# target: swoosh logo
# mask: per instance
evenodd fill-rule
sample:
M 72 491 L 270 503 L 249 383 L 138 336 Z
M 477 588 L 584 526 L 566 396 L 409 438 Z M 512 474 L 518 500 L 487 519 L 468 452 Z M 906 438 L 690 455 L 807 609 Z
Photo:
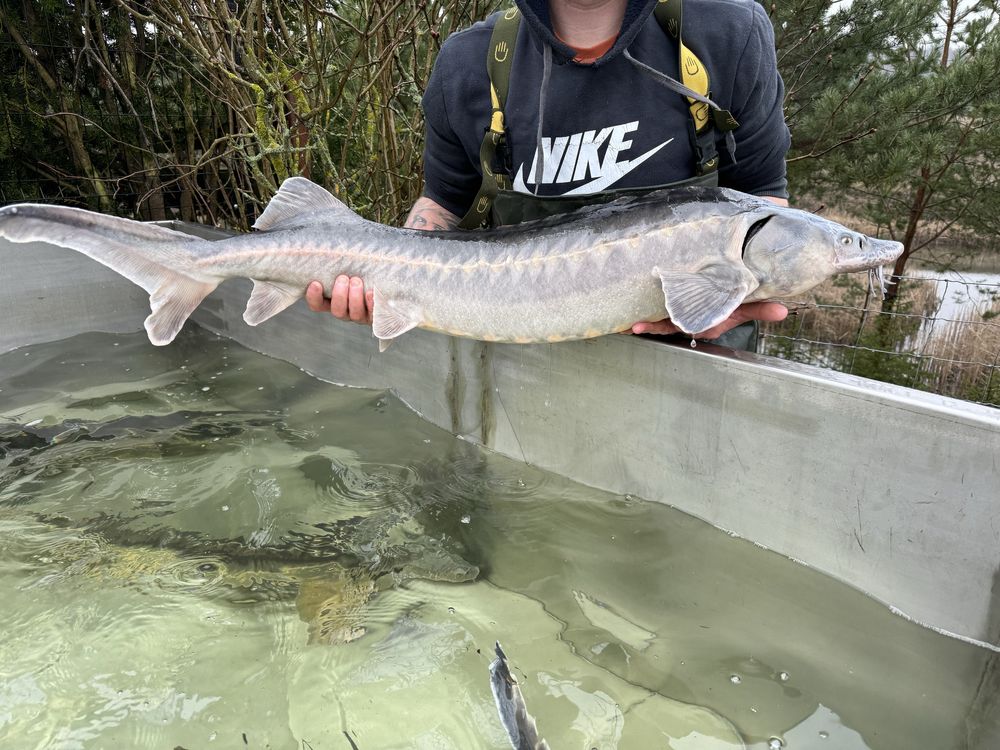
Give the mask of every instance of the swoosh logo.
M 565 196 L 586 195 L 602 191 L 606 189 L 623 178 L 675 139 L 671 138 L 633 159 L 611 165 L 606 174 L 600 176 L 583 185 L 561 194 Z M 530 194 L 533 192 L 526 186 L 523 177 L 523 163 L 519 166 L 513 182 L 513 189 L 518 192 Z

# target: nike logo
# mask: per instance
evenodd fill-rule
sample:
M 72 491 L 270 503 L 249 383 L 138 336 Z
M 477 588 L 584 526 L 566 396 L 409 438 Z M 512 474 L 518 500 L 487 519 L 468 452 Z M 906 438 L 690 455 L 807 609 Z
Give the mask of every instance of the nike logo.
M 654 155 L 674 139 L 670 138 L 635 158 L 620 160 L 621 153 L 631 148 L 633 142 L 625 137 L 638 129 L 638 120 L 597 130 L 590 130 L 566 136 L 543 137 L 541 143 L 544 166 L 540 182 L 536 179 L 538 156 L 536 152 L 526 180 L 523 175 L 524 163 L 518 167 L 513 184 L 513 190 L 524 193 L 533 193 L 526 184 L 562 184 L 578 182 L 589 177 L 589 182 L 566 191 L 561 195 L 584 195 L 599 192 L 610 187 Z M 604 147 L 603 157 L 599 151 Z

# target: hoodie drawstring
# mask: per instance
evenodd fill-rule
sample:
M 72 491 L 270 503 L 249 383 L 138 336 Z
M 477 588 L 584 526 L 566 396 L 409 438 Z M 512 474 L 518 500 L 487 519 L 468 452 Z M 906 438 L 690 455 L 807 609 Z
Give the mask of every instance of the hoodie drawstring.
M 697 92 L 662 72 L 655 69 L 637 60 L 629 53 L 628 49 L 624 49 L 622 53 L 625 59 L 642 72 L 647 74 L 657 82 L 676 93 L 705 104 L 716 111 L 722 111 L 721 107 L 708 97 Z M 732 130 L 725 130 L 726 147 L 733 164 L 737 163 L 735 154 L 736 148 L 735 139 Z
M 536 162 L 538 169 L 535 180 L 534 195 L 538 195 L 538 190 L 543 178 L 545 157 L 542 138 L 545 107 L 545 103 L 549 86 L 552 66 L 552 48 L 547 44 L 543 44 L 543 73 L 539 92 L 538 119 L 536 138 Z

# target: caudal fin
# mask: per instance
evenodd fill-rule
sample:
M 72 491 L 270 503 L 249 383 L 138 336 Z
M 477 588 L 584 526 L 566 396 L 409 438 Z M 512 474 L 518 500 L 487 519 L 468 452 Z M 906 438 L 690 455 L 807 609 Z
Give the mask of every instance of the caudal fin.
M 173 340 L 191 313 L 222 280 L 196 271 L 194 261 L 208 242 L 162 227 L 74 208 L 36 204 L 18 204 L 0 208 L 0 237 L 16 243 L 39 241 L 71 249 L 83 253 L 139 285 L 150 294 L 151 313 L 144 323 L 150 340 L 154 345 L 165 345 Z

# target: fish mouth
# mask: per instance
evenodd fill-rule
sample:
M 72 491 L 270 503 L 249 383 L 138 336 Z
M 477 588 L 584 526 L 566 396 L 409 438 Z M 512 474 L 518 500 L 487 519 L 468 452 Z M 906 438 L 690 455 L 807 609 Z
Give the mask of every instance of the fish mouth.
M 851 247 L 849 251 L 842 253 L 838 251 L 834 269 L 839 273 L 845 273 L 863 271 L 873 271 L 877 268 L 895 261 L 903 253 L 903 245 L 895 241 L 874 239 L 868 237 L 858 236 L 857 247 Z
M 857 241 L 857 248 L 851 248 L 852 252 L 839 253 L 835 263 L 836 272 L 853 272 L 868 271 L 869 293 L 884 300 L 887 290 L 884 266 L 895 261 L 903 253 L 903 246 L 900 242 L 874 239 L 859 234 Z

